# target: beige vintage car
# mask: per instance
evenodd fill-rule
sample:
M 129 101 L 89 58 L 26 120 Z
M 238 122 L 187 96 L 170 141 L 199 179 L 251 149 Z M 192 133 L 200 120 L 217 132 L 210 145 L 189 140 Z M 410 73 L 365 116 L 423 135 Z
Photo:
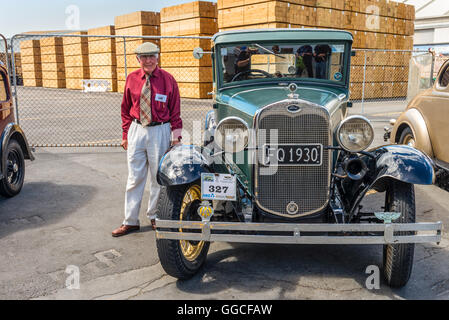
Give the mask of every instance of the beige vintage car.
M 416 96 L 409 104 L 406 109 L 395 122 L 392 120 L 393 127 L 390 138 L 391 142 L 401 144 L 407 144 L 424 152 L 434 160 L 437 174 L 436 184 L 449 191 L 449 60 L 443 64 L 433 87 Z

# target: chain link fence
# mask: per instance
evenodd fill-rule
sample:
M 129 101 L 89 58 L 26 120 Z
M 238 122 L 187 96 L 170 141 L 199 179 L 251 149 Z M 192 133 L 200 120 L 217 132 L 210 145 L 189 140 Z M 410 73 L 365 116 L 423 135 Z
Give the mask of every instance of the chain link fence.
M 59 35 L 16 35 L 11 39 L 12 69 L 15 80 L 14 91 L 17 119 L 27 135 L 30 145 L 35 147 L 54 146 L 96 147 L 105 146 L 119 147 L 121 140 L 121 126 L 120 107 L 127 74 L 140 69 L 134 51 L 143 42 L 152 41 L 161 47 L 160 65 L 177 79 L 181 95 L 181 116 L 183 120 L 183 136 L 195 144 L 200 142 L 206 114 L 212 108 L 212 70 L 210 56 L 206 54 L 203 59 L 195 59 L 192 54 L 194 47 L 200 47 L 206 52 L 211 50 L 211 37 L 177 37 L 89 34 L 78 33 Z M 404 109 L 409 98 L 431 85 L 432 65 L 436 66 L 432 54 L 425 52 L 389 50 L 357 50 L 351 61 L 351 100 L 362 104 L 362 112 L 367 105 L 404 104 Z
M 433 84 L 431 75 L 434 68 L 434 56 L 428 51 L 381 50 L 365 50 L 357 49 L 351 60 L 350 95 L 352 101 L 361 104 L 363 114 L 366 107 L 380 105 L 384 106 L 389 105 L 401 105 L 405 108 L 408 102 L 423 90 L 430 88 Z
M 210 48 L 210 37 L 181 37 L 88 35 L 56 35 L 16 35 L 11 40 L 11 50 L 14 54 L 14 72 L 19 80 L 14 87 L 17 119 L 26 133 L 29 143 L 34 147 L 66 146 L 71 147 L 119 147 L 122 135 L 120 110 L 127 75 L 140 68 L 134 51 L 142 42 L 151 41 L 161 46 L 160 65 L 177 79 L 182 98 L 181 107 L 184 127 L 183 137 L 193 137 L 195 124 L 198 128 L 204 125 L 202 120 L 211 108 L 211 101 L 208 94 L 212 89 L 212 74 L 210 58 L 195 60 L 192 53 L 195 46 L 202 46 L 207 52 Z

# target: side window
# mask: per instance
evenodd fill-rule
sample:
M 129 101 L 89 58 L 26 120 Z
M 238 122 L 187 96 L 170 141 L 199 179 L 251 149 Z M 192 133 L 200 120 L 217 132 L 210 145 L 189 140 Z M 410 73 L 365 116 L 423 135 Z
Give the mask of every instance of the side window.
M 6 79 L 6 75 L 2 72 L 0 70 L 0 102 L 4 102 L 4 101 L 8 100 L 8 90 L 6 86 L 7 84 Z
M 445 70 L 442 74 L 440 78 L 440 86 L 446 88 L 449 84 L 449 65 L 448 65 Z

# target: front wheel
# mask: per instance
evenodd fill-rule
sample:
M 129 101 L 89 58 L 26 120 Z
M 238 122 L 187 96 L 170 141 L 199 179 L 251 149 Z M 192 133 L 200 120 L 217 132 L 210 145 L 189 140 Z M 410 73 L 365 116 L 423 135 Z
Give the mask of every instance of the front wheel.
M 416 143 L 416 140 L 411 129 L 408 127 L 402 131 L 399 141 L 399 144 L 402 144 L 407 145 L 413 147 L 415 147 Z
M 21 190 L 23 185 L 25 173 L 25 166 L 24 155 L 21 147 L 17 141 L 11 138 L 6 148 L 3 160 L 0 159 L 0 161 L 3 161 L 3 168 L 5 169 L 3 173 L 4 178 L 0 180 L 0 195 L 10 198 L 18 194 Z
M 179 279 L 188 279 L 195 275 L 203 265 L 206 259 L 209 248 L 209 242 L 201 241 L 177 240 L 159 239 L 156 242 L 160 262 L 167 274 Z M 159 218 L 164 220 L 189 221 L 198 221 L 202 220 L 196 212 L 201 202 L 201 191 L 199 182 L 195 182 L 189 185 L 181 186 L 162 187 L 158 203 Z M 178 232 L 182 232 L 181 228 Z
M 389 244 L 383 246 L 383 267 L 386 280 L 389 286 L 395 288 L 399 288 L 406 285 L 410 277 L 412 270 L 414 255 L 414 243 L 405 243 L 403 244 Z M 414 187 L 412 184 L 391 180 L 386 190 L 385 203 L 385 212 L 401 212 L 401 217 L 394 221 L 396 223 L 415 223 L 415 204 Z M 401 232 L 400 235 L 414 235 L 414 232 Z

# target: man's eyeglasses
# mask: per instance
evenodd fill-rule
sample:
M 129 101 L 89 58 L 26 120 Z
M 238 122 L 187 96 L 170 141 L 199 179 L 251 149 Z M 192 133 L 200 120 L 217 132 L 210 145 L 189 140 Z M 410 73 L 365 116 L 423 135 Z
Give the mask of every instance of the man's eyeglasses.
M 158 58 L 158 55 L 157 54 L 154 54 L 150 55 L 138 55 L 138 58 L 141 60 L 156 59 Z

